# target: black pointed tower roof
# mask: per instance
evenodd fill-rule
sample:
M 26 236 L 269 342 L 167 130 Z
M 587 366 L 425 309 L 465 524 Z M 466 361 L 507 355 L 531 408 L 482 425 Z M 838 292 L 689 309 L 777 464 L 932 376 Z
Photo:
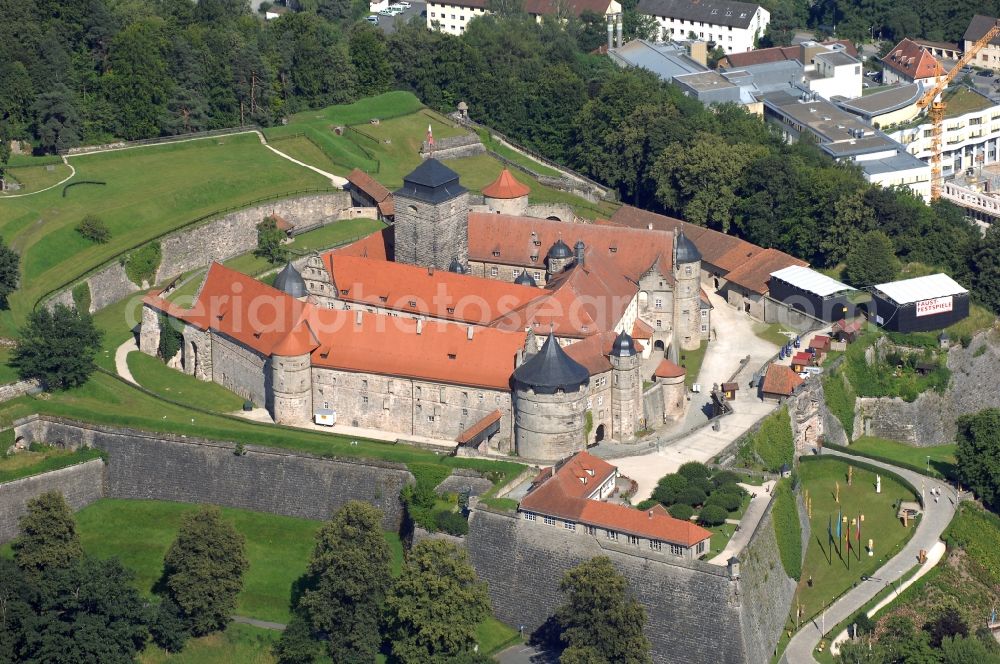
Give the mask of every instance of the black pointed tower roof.
M 574 254 L 567 244 L 560 238 L 552 245 L 547 254 L 548 258 L 560 259 L 573 257 Z
M 631 357 L 637 354 L 633 339 L 628 333 L 623 330 L 616 338 L 613 343 L 610 355 L 617 357 Z
M 576 391 L 589 380 L 589 372 L 581 365 L 568 356 L 555 339 L 551 331 L 540 351 L 514 370 L 514 377 L 517 382 L 532 387 L 536 392 L 553 393 L 559 389 L 567 391 Z
M 678 230 L 677 238 L 676 259 L 677 264 L 691 263 L 700 261 L 703 258 L 700 252 L 692 241 L 684 235 L 683 230 Z
M 290 261 L 279 273 L 275 279 L 273 287 L 293 297 L 298 298 L 308 295 L 308 291 L 303 278 L 297 269 L 293 265 Z
M 520 275 L 516 278 L 514 283 L 526 286 L 537 287 L 537 283 L 529 272 L 525 268 Z
M 467 272 L 466 268 L 459 262 L 457 258 L 453 258 L 449 266 L 448 270 L 453 273 L 460 274 L 466 274 Z
M 403 187 L 394 194 L 411 198 L 432 204 L 437 204 L 451 199 L 465 192 L 465 188 L 459 184 L 459 175 L 434 158 L 427 158 L 415 169 L 403 178 Z

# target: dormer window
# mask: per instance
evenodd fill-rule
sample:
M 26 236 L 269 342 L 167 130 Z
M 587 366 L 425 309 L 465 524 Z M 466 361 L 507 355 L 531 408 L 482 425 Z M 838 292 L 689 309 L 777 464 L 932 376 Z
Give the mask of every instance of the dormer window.
M 499 257 L 500 255 L 500 251 L 498 250 L 494 250 L 491 254 L 495 257 Z
M 457 355 L 452 353 L 449 353 L 448 355 L 448 359 L 451 360 L 455 360 L 457 359 Z
M 618 248 L 615 246 L 609 247 L 610 253 L 617 253 Z
M 537 262 L 538 258 L 538 255 L 534 255 L 530 256 L 531 263 L 533 263 Z
M 416 307 L 416 301 L 414 300 L 410 300 L 408 304 L 409 304 L 410 307 Z
M 536 239 L 533 242 L 534 246 L 540 246 L 541 244 L 540 240 Z
M 384 303 L 387 302 L 387 296 L 379 296 L 379 298 L 380 302 Z
M 348 289 L 344 289 L 340 291 L 342 295 L 348 295 L 349 291 Z
M 455 309 L 453 307 L 450 307 L 446 309 L 448 314 L 453 314 L 455 313 Z

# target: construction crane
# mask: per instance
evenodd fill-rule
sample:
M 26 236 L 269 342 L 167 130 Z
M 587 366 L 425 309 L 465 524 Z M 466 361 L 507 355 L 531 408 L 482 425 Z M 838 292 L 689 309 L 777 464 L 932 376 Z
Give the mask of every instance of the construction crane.
M 936 201 L 940 197 L 943 185 L 942 167 L 941 163 L 943 123 L 946 106 L 942 94 L 949 84 L 958 74 L 977 54 L 984 47 L 1000 34 L 1000 20 L 997 20 L 991 28 L 965 52 L 952 69 L 946 73 L 938 63 L 939 77 L 937 83 L 922 96 L 917 103 L 918 108 L 923 109 L 929 108 L 929 114 L 932 122 L 931 187 L 931 199 Z

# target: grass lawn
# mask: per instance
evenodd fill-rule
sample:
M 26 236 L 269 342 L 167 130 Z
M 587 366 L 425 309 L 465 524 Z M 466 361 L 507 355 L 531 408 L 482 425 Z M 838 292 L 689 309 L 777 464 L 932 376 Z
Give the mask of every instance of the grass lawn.
M 22 287 L 10 297 L 10 310 L 0 312 L 0 334 L 11 335 L 41 295 L 78 277 L 128 249 L 205 214 L 246 203 L 254 199 L 306 189 L 327 188 L 330 183 L 320 175 L 282 159 L 261 145 L 255 135 L 248 134 L 74 157 L 70 159 L 78 174 L 71 182 L 84 180 L 105 181 L 107 186 L 83 185 L 69 189 L 64 199 L 61 187 L 32 196 L 15 199 L 0 199 L 0 235 L 22 255 Z M 95 214 L 103 220 L 113 235 L 108 244 L 92 244 L 73 229 L 86 214 Z
M 358 218 L 338 221 L 297 236 L 285 246 L 296 255 L 303 255 L 309 252 L 323 250 L 352 242 L 383 228 L 383 223 L 372 219 Z M 233 269 L 253 277 L 283 266 L 269 263 L 266 259 L 255 256 L 252 251 L 228 260 L 223 264 Z
M 779 347 L 784 345 L 795 338 L 796 334 L 794 331 L 790 330 L 779 324 L 753 323 L 753 330 L 756 336 Z
M 174 654 L 168 653 L 151 644 L 138 656 L 139 664 L 217 664 L 221 662 L 245 664 L 274 664 L 276 660 L 271 651 L 272 646 L 280 637 L 281 632 L 239 624 L 231 623 L 224 632 L 212 634 L 204 637 L 189 640 L 182 651 Z
M 486 148 L 492 151 L 519 165 L 523 166 L 540 175 L 544 175 L 554 177 L 560 177 L 561 173 L 557 170 L 531 158 L 493 139 L 487 131 L 483 130 L 476 130 Z
M 182 276 L 180 282 L 182 285 L 176 288 L 167 295 L 166 299 L 171 302 L 178 303 L 182 306 L 188 306 L 193 303 L 195 297 L 198 292 L 207 272 L 207 268 L 202 268 L 193 271 Z
M 519 640 L 519 635 L 517 630 L 501 622 L 495 618 L 489 616 L 477 629 L 477 640 L 480 652 L 489 655 L 493 654 L 504 648 L 508 647 Z
M 815 615 L 859 581 L 862 575 L 871 575 L 899 550 L 912 533 L 915 525 L 905 529 L 896 517 L 896 503 L 900 500 L 915 500 L 911 491 L 889 476 L 882 474 L 882 492 L 875 494 L 875 474 L 867 470 L 854 467 L 852 487 L 847 486 L 848 464 L 837 460 L 820 458 L 800 465 L 799 475 L 803 491 L 808 491 L 812 502 L 811 534 L 795 599 L 802 605 L 803 621 Z M 836 521 L 840 512 L 850 520 L 863 513 L 862 544 L 873 537 L 875 555 L 871 557 L 862 549 L 859 561 L 853 549 L 848 553 L 845 545 L 843 556 L 838 553 L 835 545 L 831 548 L 828 541 L 828 526 L 830 517 Z M 836 483 L 839 483 L 840 503 L 835 502 Z M 813 581 L 812 588 L 807 584 L 810 577 Z
M 721 524 L 722 525 L 707 528 L 712 534 L 709 553 L 705 554 L 705 559 L 711 559 L 723 551 L 735 532 L 736 525 L 730 524 Z
M 332 160 L 308 135 L 303 134 L 274 140 L 269 142 L 272 147 L 293 158 L 326 171 L 336 173 L 344 171 L 343 167 Z
M 127 360 L 129 369 L 136 380 L 145 388 L 179 402 L 222 413 L 240 411 L 244 403 L 244 399 L 214 382 L 203 381 L 167 366 L 159 358 L 150 356 L 135 350 L 128 354 Z
M 70 167 L 60 162 L 60 163 L 41 166 L 32 166 L 8 169 L 8 174 L 20 183 L 23 187 L 6 195 L 13 195 L 29 193 L 44 189 L 57 183 L 71 174 Z M 0 199 L 4 198 L 4 194 L 0 194 Z
M 864 453 L 889 462 L 901 462 L 938 477 L 947 478 L 953 478 L 957 472 L 955 454 L 957 446 L 953 444 L 928 447 L 915 447 L 896 441 L 867 436 L 863 436 L 850 445 L 850 450 Z
M 699 374 L 709 342 L 706 340 L 701 341 L 699 349 L 690 351 L 680 351 L 681 366 L 686 368 L 685 385 L 689 390 L 694 383 L 699 382 Z
M 0 347 L 0 384 L 15 382 L 20 379 L 17 370 L 8 364 L 14 349 L 7 347 Z
M 248 444 L 298 450 L 317 455 L 377 459 L 402 463 L 420 463 L 438 465 L 448 469 L 456 467 L 470 468 L 487 474 L 498 488 L 523 471 L 523 465 L 513 462 L 445 456 L 406 445 L 399 445 L 254 422 L 195 410 L 172 404 L 148 395 L 121 380 L 103 373 L 97 373 L 83 387 L 42 398 L 25 396 L 0 404 L 0 426 L 8 426 L 13 419 L 35 413 L 49 414 L 116 426 L 128 426 L 149 431 L 160 431 L 221 440 L 238 440 Z
M 14 480 L 78 464 L 101 457 L 101 452 L 91 449 L 83 449 L 76 451 L 70 451 L 42 446 L 36 446 L 35 450 L 24 451 L 4 457 L 0 455 L 0 483 Z M 1 443 L 5 447 L 13 441 L 12 439 Z

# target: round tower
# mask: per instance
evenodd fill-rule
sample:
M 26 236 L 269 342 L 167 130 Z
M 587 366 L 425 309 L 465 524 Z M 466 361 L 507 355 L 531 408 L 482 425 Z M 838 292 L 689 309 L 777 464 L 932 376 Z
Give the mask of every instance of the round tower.
M 684 235 L 683 230 L 678 230 L 675 237 L 674 260 L 675 293 L 674 304 L 674 344 L 685 350 L 695 350 L 699 348 L 702 337 L 700 329 L 700 265 L 702 256 L 693 242 Z
M 467 270 L 465 266 L 460 263 L 457 258 L 453 258 L 448 268 L 448 271 L 453 273 L 460 274 L 466 274 Z
M 686 370 L 668 359 L 663 359 L 654 372 L 655 382 L 660 385 L 663 408 L 663 422 L 680 420 L 684 415 L 686 403 L 686 389 L 685 384 Z
M 570 358 L 550 333 L 540 351 L 529 358 L 514 371 L 514 427 L 516 451 L 519 456 L 541 461 L 555 461 L 585 448 L 585 415 L 589 390 L 589 371 Z
M 559 238 L 552 246 L 549 250 L 546 256 L 547 270 L 548 275 L 554 275 L 562 272 L 569 264 L 573 262 L 574 256 L 573 251 Z
M 508 169 L 503 169 L 497 179 L 482 190 L 484 201 L 491 211 L 499 214 L 516 215 L 523 215 L 528 207 L 528 196 L 530 192 L 530 188 L 515 179 Z
M 627 440 L 633 437 L 641 426 L 643 417 L 642 384 L 640 373 L 641 362 L 632 338 L 623 330 L 614 341 L 609 355 L 612 371 L 611 409 L 612 413 L 612 436 L 618 440 Z
M 514 282 L 515 284 L 533 287 L 537 287 L 537 284 L 531 274 L 525 268 L 522 273 L 518 275 Z
M 308 422 L 312 415 L 311 352 L 316 345 L 308 328 L 302 324 L 278 342 L 272 350 L 270 361 L 271 365 L 271 382 L 270 389 L 272 417 L 277 424 L 302 424 Z

